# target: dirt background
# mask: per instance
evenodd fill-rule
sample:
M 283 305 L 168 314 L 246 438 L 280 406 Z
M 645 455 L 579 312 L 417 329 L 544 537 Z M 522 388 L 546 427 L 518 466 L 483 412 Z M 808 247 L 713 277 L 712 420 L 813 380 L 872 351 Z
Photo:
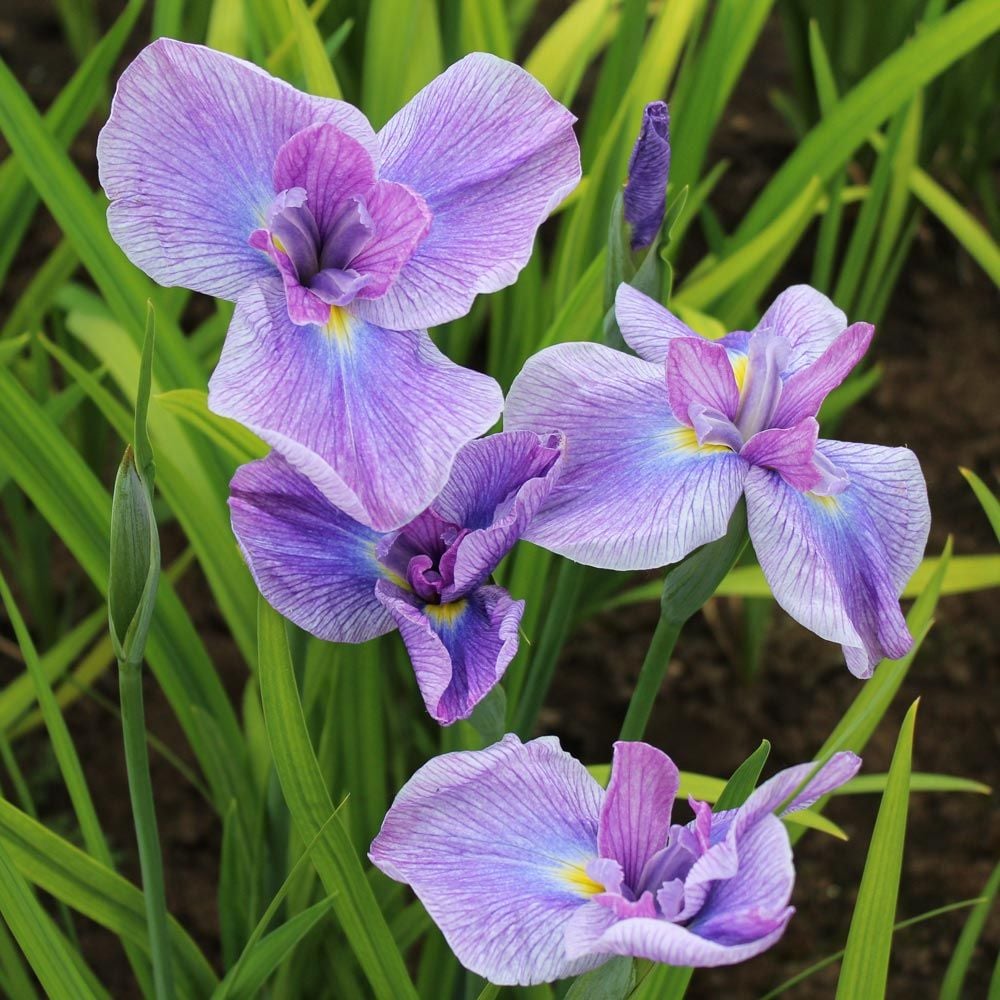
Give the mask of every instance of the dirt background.
M 1000 373 L 996 291 L 939 226 L 929 221 L 922 228 L 871 352 L 886 371 L 880 386 L 848 415 L 838 437 L 912 447 L 922 459 L 934 516 L 929 552 L 937 553 L 951 533 L 957 554 L 995 551 L 989 524 L 956 467 L 967 465 L 989 482 L 997 482 L 1000 430 L 996 397 Z M 768 770 L 810 758 L 858 691 L 835 646 L 817 639 L 779 612 L 774 615 L 759 677 L 752 685 L 742 682 L 732 653 L 740 607 L 730 601 L 689 625 L 680 641 L 647 734 L 685 769 L 729 773 L 766 735 L 774 745 Z M 1000 715 L 993 691 L 998 663 L 996 592 L 943 598 L 936 622 L 895 704 L 865 753 L 866 771 L 885 771 L 904 710 L 920 695 L 914 767 L 999 783 Z M 764 956 L 736 968 L 697 973 L 689 997 L 752 998 L 844 944 L 878 799 L 858 796 L 836 802 L 829 813 L 852 837 L 845 845 L 811 834 L 797 846 L 796 916 L 782 941 Z M 656 619 L 651 604 L 588 620 L 567 648 L 541 725 L 586 761 L 607 760 Z M 1000 828 L 993 798 L 965 795 L 915 795 L 911 807 L 898 916 L 902 919 L 980 892 L 999 854 Z M 733 164 L 712 201 L 729 229 L 794 146 L 794 136 L 766 97 L 770 89 L 791 87 L 780 29 L 772 22 L 765 31 L 715 139 L 710 158 L 727 157 Z M 219 826 L 212 812 L 171 767 L 154 755 L 153 766 L 171 909 L 210 955 L 219 955 L 216 901 Z M 119 733 L 103 710 L 84 700 L 66 713 L 103 820 L 129 877 L 138 877 Z M 48 106 L 73 69 L 52 4 L 6 0 L 0 13 L 0 52 L 40 107 Z M 934 997 L 965 917 L 961 911 L 904 931 L 895 939 L 888 996 Z M 243 669 L 197 574 L 189 573 L 181 591 L 234 697 L 243 683 Z M 18 760 L 30 777 L 44 821 L 57 830 L 68 814 L 44 739 L 28 739 L 17 745 Z M 128 970 L 115 939 L 85 920 L 78 920 L 79 937 L 92 963 L 116 998 L 135 995 Z M 42 210 L 0 300 L 1 318 L 58 238 L 58 230 Z M 993 916 L 978 948 L 964 995 L 984 998 L 1000 939 L 1000 920 Z M 164 698 L 148 683 L 147 712 L 150 729 L 184 756 L 183 742 Z M 786 994 L 798 1000 L 832 997 L 838 972 L 836 964 Z M 73 156 L 96 183 L 93 125 L 73 146 Z M 812 248 L 803 245 L 776 285 L 807 279 Z M 116 683 L 109 673 L 98 689 L 115 702 Z M 20 669 L 9 657 L 0 666 L 4 684 Z

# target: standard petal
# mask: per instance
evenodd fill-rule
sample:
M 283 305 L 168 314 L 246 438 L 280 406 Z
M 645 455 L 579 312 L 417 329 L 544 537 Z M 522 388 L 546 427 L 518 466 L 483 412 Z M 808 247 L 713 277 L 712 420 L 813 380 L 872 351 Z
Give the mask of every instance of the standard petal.
M 803 418 L 795 427 L 777 427 L 759 432 L 750 438 L 739 454 L 751 464 L 779 472 L 786 483 L 800 491 L 814 490 L 823 480 L 823 474 L 814 461 L 819 425 L 813 416 Z
M 730 420 L 734 419 L 740 400 L 740 394 L 728 353 L 724 347 L 700 337 L 674 339 L 668 346 L 666 358 L 666 380 L 668 401 L 675 418 L 681 423 L 690 426 L 692 421 L 688 413 L 693 405 L 700 405 L 721 414 Z
M 726 447 L 699 447 L 693 431 L 674 420 L 667 402 L 661 367 L 598 344 L 565 344 L 549 348 L 530 358 L 510 389 L 505 414 L 505 428 L 545 433 L 561 429 L 567 440 L 558 483 L 523 537 L 584 564 L 616 569 L 648 569 L 676 562 L 696 547 L 722 536 L 741 492 L 747 465 Z
M 795 285 L 781 292 L 762 317 L 755 330 L 762 331 L 766 329 L 789 340 L 792 349 L 785 372 L 794 372 L 816 361 L 834 340 L 847 326 L 847 316 L 828 297 L 807 285 Z
M 854 323 L 838 336 L 815 362 L 800 369 L 783 382 L 781 395 L 772 421 L 775 426 L 788 427 L 807 417 L 815 416 L 826 396 L 842 382 L 867 351 L 874 333 L 874 326 L 866 323 Z
M 440 724 L 447 725 L 467 717 L 478 703 L 500 680 L 518 648 L 520 619 L 524 609 L 524 601 L 514 601 L 506 591 L 496 586 L 483 586 L 456 602 L 436 605 L 426 604 L 393 583 L 381 580 L 376 587 L 376 595 L 394 619 L 406 645 L 428 713 Z
M 547 737 L 523 744 L 510 734 L 487 750 L 445 754 L 424 765 L 399 792 L 369 853 L 374 864 L 393 879 L 409 883 L 463 965 L 499 985 L 527 985 L 551 981 L 600 965 L 601 958 L 568 959 L 563 944 L 568 919 L 600 888 L 587 881 L 583 868 L 596 852 L 597 822 L 603 790 L 580 763 L 560 749 L 557 738 Z
M 548 496 L 557 481 L 563 441 L 561 435 L 554 434 L 543 438 L 531 431 L 500 433 L 470 442 L 459 451 L 447 483 L 432 505 L 433 511 L 446 520 L 471 530 L 457 543 L 453 568 L 454 584 L 442 592 L 442 600 L 449 601 L 456 599 L 487 578 L 517 541 Z
M 793 911 L 789 907 L 774 923 L 770 932 L 761 937 L 740 943 L 728 943 L 703 937 L 688 928 L 662 919 L 634 918 L 615 922 L 599 937 L 577 933 L 579 925 L 591 914 L 575 915 L 567 937 L 567 950 L 571 956 L 578 954 L 576 948 L 583 946 L 606 955 L 613 954 L 644 958 L 655 962 L 678 966 L 711 967 L 735 964 L 749 959 L 768 949 L 782 936 Z
M 815 762 L 805 763 L 782 770 L 755 789 L 743 804 L 733 812 L 729 819 L 741 830 L 756 822 L 763 816 L 783 807 L 779 815 L 783 816 L 808 808 L 821 798 L 838 788 L 855 776 L 861 766 L 861 758 L 852 752 L 844 751 L 832 755 L 824 765 L 817 769 Z
M 623 283 L 617 287 L 615 303 L 615 315 L 626 343 L 644 360 L 662 365 L 666 361 L 667 346 L 673 338 L 696 338 L 698 334 L 661 305 L 634 287 Z
M 625 883 L 634 891 L 638 889 L 643 868 L 650 857 L 666 845 L 673 805 L 679 786 L 679 771 L 671 759 L 660 750 L 642 742 L 619 742 L 615 743 L 610 779 L 601 814 L 598 837 L 599 851 L 602 857 L 614 858 L 622 867 Z
M 898 597 L 922 557 L 930 522 L 926 488 L 916 457 L 908 449 L 819 441 L 817 452 L 847 475 L 849 482 L 843 492 L 827 497 L 796 491 L 776 473 L 761 469 L 751 470 L 746 485 L 749 529 L 754 548 L 776 600 L 792 616 L 821 637 L 843 644 L 850 669 L 859 676 L 868 676 L 880 658 L 904 656 L 912 642 L 899 606 Z
M 529 259 L 537 228 L 580 180 L 579 148 L 572 128 L 575 118 L 520 67 L 485 53 L 473 53 L 453 65 L 415 96 L 379 133 L 382 178 L 407 184 L 424 198 L 434 216 L 430 231 L 385 297 L 359 305 L 365 316 L 383 326 L 402 329 L 440 324 L 467 314 L 475 295 L 498 290 L 512 283 Z
M 144 49 L 120 77 L 109 119 L 98 139 L 99 178 L 111 202 L 107 215 L 112 235 L 132 261 L 163 285 L 178 285 L 233 300 L 255 278 L 274 271 L 266 256 L 248 245 L 250 234 L 262 225 L 264 212 L 273 198 L 272 167 L 279 148 L 297 131 L 315 122 L 331 122 L 373 150 L 375 138 L 363 114 L 345 102 L 307 96 L 251 64 L 201 46 L 161 38 Z
M 688 926 L 699 936 L 724 945 L 745 945 L 767 938 L 773 944 L 773 934 L 783 930 L 792 912 L 788 905 L 794 884 L 795 874 L 789 838 L 784 826 L 777 817 L 764 815 L 738 839 L 738 870 L 732 877 L 712 884 L 705 901 L 697 915 Z
M 349 200 L 353 198 L 366 198 L 375 186 L 376 168 L 371 156 L 363 144 L 335 125 L 322 123 L 311 125 L 298 131 L 281 146 L 274 161 L 272 184 L 276 193 L 292 188 L 306 191 L 308 208 L 315 219 L 321 237 L 328 234 Z
M 232 479 L 229 503 L 233 530 L 259 590 L 275 609 L 313 635 L 335 642 L 363 642 L 393 629 L 393 620 L 375 596 L 375 584 L 383 575 L 374 553 L 380 536 L 331 505 L 308 481 L 274 452 L 266 458 L 240 467 Z
M 352 267 L 367 276 L 369 282 L 359 294 L 362 299 L 382 296 L 395 280 L 429 230 L 431 223 L 431 213 L 423 199 L 405 185 L 387 181 L 379 181 L 368 198 L 368 208 L 376 230 L 372 241 L 352 262 Z
M 407 522 L 427 506 L 444 485 L 458 448 L 490 427 L 502 410 L 502 395 L 495 380 L 451 363 L 433 344 L 424 331 L 385 331 L 337 309 L 329 327 L 293 325 L 287 317 L 284 292 L 277 280 L 255 284 L 240 298 L 219 362 L 208 387 L 211 410 L 241 422 L 285 456 L 337 506 L 356 519 L 386 532 Z

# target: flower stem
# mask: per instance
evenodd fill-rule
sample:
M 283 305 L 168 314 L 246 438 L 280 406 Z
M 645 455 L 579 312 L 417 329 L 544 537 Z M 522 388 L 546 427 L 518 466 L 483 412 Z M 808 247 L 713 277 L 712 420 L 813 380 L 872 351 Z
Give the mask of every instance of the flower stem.
M 163 869 L 148 761 L 142 689 L 142 669 L 140 664 L 119 661 L 119 681 L 123 737 L 131 803 L 138 847 L 154 977 L 156 1000 L 173 1000 L 174 992 L 166 909 Z
M 618 739 L 625 741 L 641 740 L 643 735 L 657 695 L 667 670 L 672 652 L 684 623 L 671 620 L 665 615 L 661 614 L 644 660 Z

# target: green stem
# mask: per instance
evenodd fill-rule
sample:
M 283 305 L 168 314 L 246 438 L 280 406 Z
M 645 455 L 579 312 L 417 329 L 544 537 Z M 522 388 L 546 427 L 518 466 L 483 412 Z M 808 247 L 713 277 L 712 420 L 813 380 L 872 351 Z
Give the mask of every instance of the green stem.
M 618 739 L 625 741 L 641 740 L 658 693 L 669 665 L 670 658 L 683 624 L 669 619 L 661 614 L 644 660 Z
M 145 727 L 142 686 L 142 669 L 140 664 L 119 661 L 119 681 L 123 735 L 129 788 L 138 848 L 154 976 L 156 1000 L 173 1000 L 174 992 L 165 898 L 163 869 L 150 776 Z

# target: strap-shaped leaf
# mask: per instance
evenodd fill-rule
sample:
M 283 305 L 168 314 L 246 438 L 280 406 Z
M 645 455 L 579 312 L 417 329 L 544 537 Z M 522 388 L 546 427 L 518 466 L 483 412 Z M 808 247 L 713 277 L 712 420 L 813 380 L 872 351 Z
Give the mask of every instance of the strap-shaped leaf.
M 402 959 L 365 876 L 346 827 L 339 816 L 326 826 L 335 809 L 324 781 L 309 736 L 296 683 L 283 618 L 261 599 L 259 603 L 259 679 L 264 715 L 276 771 L 287 804 L 300 837 L 307 843 L 315 842 L 310 850 L 314 865 L 328 893 L 332 894 L 334 910 L 351 946 L 377 998 L 388 1000 L 416 1000 L 416 995 Z

